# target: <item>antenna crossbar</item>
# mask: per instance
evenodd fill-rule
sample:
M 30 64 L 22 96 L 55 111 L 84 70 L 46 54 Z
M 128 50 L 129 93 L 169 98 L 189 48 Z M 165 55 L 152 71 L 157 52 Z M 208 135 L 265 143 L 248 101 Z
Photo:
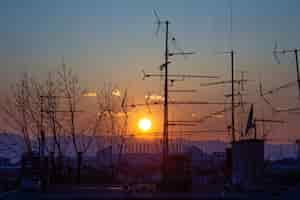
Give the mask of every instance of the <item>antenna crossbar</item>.
M 171 78 L 212 78 L 216 79 L 214 78 L 219 78 L 219 76 L 202 75 L 185 74 L 168 74 L 168 77 Z M 143 72 L 143 79 L 151 77 L 159 77 L 161 78 L 165 76 L 161 74 L 147 73 Z
M 227 80 L 229 81 L 223 81 L 213 82 L 205 83 L 201 83 L 200 86 L 207 86 L 220 85 L 227 84 L 231 84 L 232 82 L 231 80 Z M 233 80 L 233 82 L 233 83 L 240 84 L 243 82 L 247 82 L 251 80 L 239 79 L 241 80 Z
M 176 93 L 193 93 L 198 91 L 194 89 L 192 89 L 188 90 L 190 89 L 180 89 L 182 90 L 178 89 L 176 90 L 170 90 L 167 92 Z
M 284 123 L 286 122 L 282 120 L 278 120 L 264 119 L 254 119 L 255 122 L 260 122 L 275 123 Z

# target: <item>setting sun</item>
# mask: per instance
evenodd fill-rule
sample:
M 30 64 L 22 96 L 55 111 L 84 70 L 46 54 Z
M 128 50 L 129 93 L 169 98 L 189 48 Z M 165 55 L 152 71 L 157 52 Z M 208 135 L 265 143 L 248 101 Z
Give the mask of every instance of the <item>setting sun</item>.
M 138 123 L 139 130 L 140 129 L 143 131 L 148 131 L 151 127 L 152 124 L 150 120 L 146 118 L 142 118 L 144 119 L 140 119 Z

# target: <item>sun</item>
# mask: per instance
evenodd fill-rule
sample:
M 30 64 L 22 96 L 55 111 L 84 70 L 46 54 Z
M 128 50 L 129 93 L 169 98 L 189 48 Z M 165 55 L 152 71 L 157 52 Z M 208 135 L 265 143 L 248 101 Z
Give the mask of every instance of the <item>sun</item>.
M 152 125 L 151 120 L 150 120 L 146 118 L 143 118 L 139 120 L 138 125 L 139 129 L 140 129 L 145 132 L 149 130 L 150 130 L 150 129 Z

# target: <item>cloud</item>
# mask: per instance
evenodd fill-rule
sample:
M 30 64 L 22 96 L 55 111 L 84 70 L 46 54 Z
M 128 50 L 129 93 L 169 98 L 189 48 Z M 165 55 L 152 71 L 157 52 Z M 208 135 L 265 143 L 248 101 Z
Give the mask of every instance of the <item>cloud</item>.
M 158 102 L 156 101 L 160 102 L 158 101 L 163 101 L 164 99 L 165 98 L 160 95 L 150 94 L 152 95 L 145 95 L 145 99 L 151 102 L 151 101 Z
M 95 92 L 87 92 L 83 93 L 83 96 L 90 97 L 96 97 L 97 95 L 97 93 Z

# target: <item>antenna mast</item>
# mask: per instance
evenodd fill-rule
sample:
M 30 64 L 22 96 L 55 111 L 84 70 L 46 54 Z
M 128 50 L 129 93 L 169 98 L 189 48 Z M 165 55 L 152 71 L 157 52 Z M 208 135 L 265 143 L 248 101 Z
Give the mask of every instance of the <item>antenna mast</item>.
M 232 103 L 231 108 L 232 114 L 231 112 L 232 118 L 232 127 L 231 125 L 232 142 L 235 143 L 235 116 L 234 95 L 235 97 L 234 92 L 234 52 L 232 46 L 232 0 L 229 0 L 230 12 L 230 45 L 231 49 L 230 53 L 231 57 L 231 93 L 232 93 L 231 97 Z
M 165 35 L 165 63 L 164 67 L 165 71 L 164 92 L 164 118 L 163 137 L 163 172 L 164 182 L 166 179 L 166 161 L 168 154 L 168 112 L 168 58 L 169 54 L 168 45 L 168 40 L 169 30 L 168 30 L 170 21 L 169 23 L 168 19 L 167 21 L 165 21 L 166 30 Z
M 163 114 L 163 130 L 162 153 L 162 172 L 163 184 L 166 185 L 168 184 L 167 169 L 167 161 L 169 150 L 169 132 L 168 128 L 169 124 L 168 117 L 168 104 L 172 102 L 168 102 L 168 91 L 169 81 L 174 82 L 175 78 L 174 80 L 170 80 L 169 77 L 178 78 L 218 78 L 215 76 L 202 76 L 198 75 L 176 74 L 168 74 L 168 66 L 171 62 L 169 61 L 169 57 L 180 55 L 184 56 L 194 54 L 194 52 L 186 52 L 180 49 L 176 52 L 169 52 L 169 35 L 173 43 L 177 41 L 176 40 L 175 37 L 171 36 L 169 32 L 169 27 L 170 21 L 168 20 L 162 21 L 159 17 L 155 10 L 153 10 L 156 20 L 157 26 L 156 33 L 157 35 L 159 31 L 160 25 L 164 24 L 166 28 L 165 31 L 165 43 L 164 62 L 160 67 L 160 71 L 164 70 L 164 75 L 162 74 L 149 74 L 143 73 L 144 77 L 144 78 L 149 77 L 160 77 L 164 76 L 164 96 L 163 107 L 164 105 Z M 193 104 L 196 102 L 185 102 L 184 103 Z M 175 102 L 178 103 L 183 103 L 181 102 Z

